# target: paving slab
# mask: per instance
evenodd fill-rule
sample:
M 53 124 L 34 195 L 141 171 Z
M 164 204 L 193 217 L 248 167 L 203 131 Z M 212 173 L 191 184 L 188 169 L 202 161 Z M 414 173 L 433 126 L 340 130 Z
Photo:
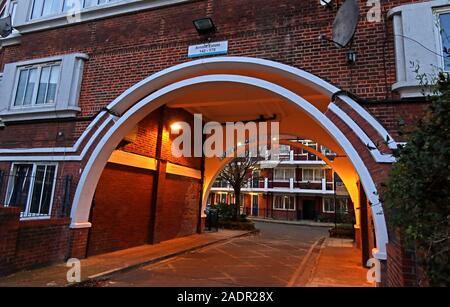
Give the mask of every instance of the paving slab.
M 210 245 L 226 241 L 235 238 L 253 233 L 248 231 L 242 231 L 222 230 L 218 232 L 208 232 L 175 239 L 166 241 L 153 245 L 145 245 L 114 252 L 91 257 L 81 260 L 81 280 L 86 281 L 96 278 L 105 277 L 111 274 L 136 268 L 200 249 Z M 66 275 L 69 269 L 64 262 L 30 271 L 23 271 L 4 277 L 0 278 L 0 287 L 38 287 L 69 286 Z

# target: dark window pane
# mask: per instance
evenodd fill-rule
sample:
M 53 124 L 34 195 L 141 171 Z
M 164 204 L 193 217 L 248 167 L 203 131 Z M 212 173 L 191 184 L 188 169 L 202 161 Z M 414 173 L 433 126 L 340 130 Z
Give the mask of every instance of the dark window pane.
M 444 60 L 444 70 L 446 71 L 450 71 L 450 13 L 440 14 L 440 29 L 442 41 L 443 54 Z
M 14 175 L 13 180 L 13 184 L 10 198 L 8 204 L 9 206 L 20 207 L 23 213 L 26 209 L 30 185 L 31 176 L 32 172 L 32 165 L 26 164 L 22 164 L 20 165 L 15 165 L 13 173 Z
M 33 191 L 31 203 L 29 212 L 32 213 L 39 214 L 39 208 L 41 199 L 42 189 L 45 172 L 45 166 L 37 166 L 35 178 L 33 187 Z
M 51 67 L 46 67 L 42 68 L 41 74 L 38 91 L 37 99 L 36 104 L 43 104 L 45 101 L 45 97 L 46 97 L 50 74 Z
M 26 85 L 28 77 L 28 70 L 21 70 L 20 72 L 18 86 L 15 100 L 14 104 L 15 106 L 19 106 L 23 104 L 23 100 L 25 93 Z
M 42 196 L 41 210 L 40 214 L 50 214 L 49 210 L 52 194 L 54 181 L 55 173 L 55 166 L 47 166 L 46 176 L 45 177 L 44 188 Z

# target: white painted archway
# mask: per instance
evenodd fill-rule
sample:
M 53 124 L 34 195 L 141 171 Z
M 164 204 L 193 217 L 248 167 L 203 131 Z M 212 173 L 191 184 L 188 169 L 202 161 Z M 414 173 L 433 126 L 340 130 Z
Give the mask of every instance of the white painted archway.
M 133 126 L 139 122 L 148 114 L 169 101 L 173 93 L 179 94 L 191 86 L 208 83 L 233 83 L 246 85 L 259 88 L 276 95 L 288 103 L 294 104 L 303 112 L 307 114 L 331 136 L 347 155 L 357 171 L 370 202 L 376 205 L 372 206 L 377 246 L 374 256 L 380 259 L 386 259 L 387 232 L 385 220 L 381 210 L 381 205 L 376 192 L 376 186 L 367 168 L 353 146 L 342 132 L 318 109 L 308 101 L 291 91 L 278 85 L 264 80 L 251 77 L 235 75 L 206 75 L 195 77 L 170 84 L 142 99 L 133 105 L 120 117 L 114 121 L 112 127 L 108 129 L 93 151 L 83 172 L 76 192 L 71 212 L 72 222 L 72 228 L 88 226 L 89 213 L 92 200 L 99 178 L 113 150 Z M 116 101 L 115 106 L 118 106 Z

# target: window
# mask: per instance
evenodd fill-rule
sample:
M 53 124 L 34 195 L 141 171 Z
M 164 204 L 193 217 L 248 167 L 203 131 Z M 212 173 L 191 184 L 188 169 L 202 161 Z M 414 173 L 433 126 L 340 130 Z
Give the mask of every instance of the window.
M 337 207 L 339 212 L 343 213 L 347 213 L 348 211 L 348 199 L 346 198 L 338 198 L 337 201 L 338 207 Z
M 31 16 L 31 19 L 34 19 L 60 14 L 64 12 L 67 12 L 72 9 L 78 9 L 89 8 L 105 4 L 120 1 L 118 0 L 34 0 Z
M 274 198 L 273 203 L 273 207 L 274 209 L 283 210 L 294 211 L 295 209 L 295 196 L 285 195 L 275 195 Z
M 287 168 L 286 169 L 280 168 L 275 168 L 274 171 L 274 180 L 277 181 L 288 181 L 292 178 L 295 178 L 295 169 L 291 169 Z
M 260 175 L 260 171 L 258 170 L 254 170 L 252 175 L 251 186 L 253 188 L 259 188 L 259 181 L 261 176 Z
M 442 48 L 442 52 L 444 68 L 445 71 L 450 71 L 450 12 L 446 12 L 448 13 L 443 13 L 439 14 L 439 29 L 441 38 Z
M 322 169 L 303 169 L 303 175 L 302 177 L 303 181 L 316 182 L 321 182 L 324 177 L 324 170 Z
M 331 155 L 335 155 L 337 154 L 333 152 L 333 151 L 322 145 L 321 146 L 321 150 L 322 154 L 323 154 L 327 156 Z
M 220 203 L 223 204 L 227 204 L 227 194 L 220 194 Z
M 80 95 L 83 73 L 84 63 L 88 58 L 87 54 L 77 53 L 71 53 L 52 57 L 28 60 L 10 63 L 5 63 L 0 90 L 0 116 L 4 122 L 13 121 L 22 121 L 38 119 L 68 117 L 75 117 L 81 110 L 78 104 Z
M 31 106 L 36 105 L 51 104 L 55 104 L 56 91 L 59 80 L 60 70 L 60 63 L 52 64 L 35 66 L 19 69 L 18 80 L 16 86 L 16 92 L 14 102 L 14 107 Z
M 335 211 L 335 206 L 334 199 L 332 198 L 323 198 L 323 212 L 328 213 L 334 213 Z
M 334 213 L 335 211 L 335 203 L 334 198 L 324 198 L 323 201 L 323 212 L 328 213 Z M 343 213 L 348 213 L 348 199 L 346 198 L 338 198 L 336 199 L 338 212 Z
M 290 155 L 291 149 L 289 145 L 280 145 L 279 159 L 282 161 L 290 160 Z
M 56 174 L 56 165 L 52 164 L 34 164 L 23 163 L 19 164 L 14 164 L 8 186 L 6 204 L 13 207 L 21 207 L 21 217 L 32 217 L 49 216 L 51 213 L 51 204 L 53 197 Z

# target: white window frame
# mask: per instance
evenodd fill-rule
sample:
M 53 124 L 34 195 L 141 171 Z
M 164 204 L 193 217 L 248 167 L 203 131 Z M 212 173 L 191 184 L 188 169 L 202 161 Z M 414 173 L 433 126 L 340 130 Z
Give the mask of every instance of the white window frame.
M 322 200 L 322 211 L 325 213 L 335 213 L 337 209 L 337 203 L 338 205 L 340 201 L 345 201 L 345 209 L 347 209 L 341 212 L 345 213 L 348 213 L 349 211 L 349 206 L 348 208 L 349 203 L 348 198 L 337 197 L 335 202 L 335 199 L 331 197 L 324 197 Z M 326 211 L 325 203 L 327 199 L 332 201 L 334 204 L 334 210 L 331 211 L 327 210 Z
M 302 168 L 302 182 L 304 183 L 308 182 L 315 183 L 321 183 L 322 181 L 322 179 L 326 178 L 325 169 L 319 168 Z M 305 170 L 313 171 L 313 180 L 305 180 Z M 316 171 L 319 170 L 322 172 L 322 177 L 318 180 L 317 181 L 316 175 Z
M 79 98 L 80 98 L 84 64 L 89 58 L 86 54 L 78 53 L 70 53 L 61 55 L 9 63 L 5 63 L 0 90 L 0 116 L 4 122 L 13 121 L 22 121 L 40 119 L 76 117 L 81 110 L 79 106 Z M 25 106 L 14 106 L 14 102 L 16 97 L 21 68 L 34 66 L 55 64 L 60 62 L 59 76 L 54 103 L 42 104 L 37 104 Z
M 53 205 L 56 187 L 56 180 L 58 172 L 58 163 L 46 162 L 14 162 L 11 166 L 10 173 L 11 175 L 9 179 L 6 193 L 5 202 L 5 207 L 10 207 L 10 199 L 14 183 L 15 176 L 14 175 L 14 167 L 17 165 L 23 165 L 25 164 L 32 165 L 32 168 L 30 186 L 28 192 L 27 201 L 25 211 L 20 213 L 21 219 L 27 220 L 38 219 L 50 219 L 52 214 Z M 51 194 L 48 214 L 38 214 L 30 213 L 31 202 L 34 189 L 35 180 L 36 172 L 38 166 L 55 166 L 55 169 Z M 39 200 L 42 202 L 42 199 Z
M 294 168 L 274 168 L 273 179 L 274 182 L 289 182 L 291 178 L 295 180 L 296 174 L 296 169 Z M 275 172 L 280 172 L 282 171 L 283 173 L 283 179 L 277 179 L 275 175 Z M 286 171 L 288 171 L 288 169 L 291 173 L 293 170 L 293 177 L 288 177 L 287 179 Z
M 37 64 L 17 67 L 17 73 L 14 85 L 14 91 L 12 96 L 11 107 L 12 110 L 31 108 L 43 107 L 48 106 L 52 106 L 56 105 L 57 96 L 61 82 L 61 68 L 62 64 L 61 61 L 57 61 L 53 62 L 48 62 Z M 59 66 L 59 69 L 57 85 L 55 91 L 55 95 L 53 103 L 36 104 L 37 98 L 40 82 L 41 75 L 42 73 L 42 69 L 46 67 L 52 67 L 55 66 Z M 33 90 L 32 99 L 31 104 L 27 105 L 15 105 L 16 97 L 18 93 L 19 81 L 21 72 L 25 70 L 29 70 L 37 68 L 37 75 L 35 88 Z M 51 70 L 50 72 L 50 79 L 51 77 Z
M 32 0 L 29 16 L 28 15 L 29 20 L 36 20 L 48 18 L 64 14 L 66 13 L 65 7 L 65 3 L 69 0 L 61 0 L 59 6 L 57 10 L 57 12 L 51 12 L 51 13 L 47 15 L 43 15 L 43 11 L 44 5 L 43 5 L 41 14 L 39 16 L 33 17 L 34 8 L 35 6 L 36 0 Z M 117 3 L 115 2 L 125 1 L 123 0 L 105 0 L 105 3 L 99 3 L 101 1 L 97 0 L 94 0 L 98 3 L 91 6 L 87 7 L 86 6 L 86 0 L 79 0 L 81 4 L 81 12 L 84 10 L 96 8 L 108 5 L 111 3 Z M 47 0 L 43 0 L 45 4 L 45 2 Z
M 296 211 L 297 204 L 296 203 L 296 199 L 295 195 L 281 194 L 275 194 L 273 197 L 273 202 L 272 206 L 273 210 L 293 211 Z M 293 198 L 294 205 L 293 209 L 287 208 L 286 203 L 286 198 Z M 281 197 L 282 199 L 282 208 L 280 208 L 276 207 L 276 199 L 277 197 Z
M 334 198 L 328 197 L 324 197 L 322 200 L 322 212 L 327 213 L 335 213 L 336 211 L 336 203 L 334 202 Z M 327 210 L 325 205 L 326 201 L 326 200 L 330 200 L 334 205 L 333 204 L 334 210 Z
M 438 58 L 439 67 L 445 72 L 450 72 L 450 68 L 449 67 L 446 71 L 445 66 L 445 61 L 442 53 L 443 49 L 442 38 L 440 30 L 440 15 L 445 14 L 450 14 L 450 8 L 448 5 L 447 7 L 437 8 L 433 10 L 433 15 L 435 19 L 435 35 L 437 50 L 438 48 L 437 53 L 441 56 L 437 56 Z

